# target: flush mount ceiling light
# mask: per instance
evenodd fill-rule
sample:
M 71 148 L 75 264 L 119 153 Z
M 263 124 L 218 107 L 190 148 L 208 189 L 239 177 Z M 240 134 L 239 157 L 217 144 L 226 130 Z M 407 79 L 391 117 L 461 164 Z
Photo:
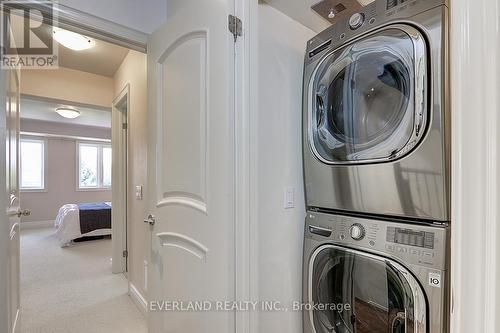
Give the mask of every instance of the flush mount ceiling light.
M 53 38 L 60 44 L 68 48 L 76 51 L 80 51 L 88 49 L 94 47 L 95 43 L 93 40 L 87 37 L 71 31 L 60 29 L 54 29 L 53 34 Z
M 61 108 L 56 108 L 55 112 L 59 114 L 61 116 L 65 118 L 72 119 L 74 119 L 80 116 L 80 111 L 78 110 L 66 107 L 59 107 Z

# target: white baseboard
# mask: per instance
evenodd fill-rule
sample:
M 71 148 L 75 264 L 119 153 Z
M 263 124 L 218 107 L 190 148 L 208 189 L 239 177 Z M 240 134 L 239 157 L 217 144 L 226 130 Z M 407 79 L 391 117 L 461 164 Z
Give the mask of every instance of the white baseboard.
M 18 308 L 17 310 L 14 322 L 13 324 L 12 333 L 19 333 L 20 331 L 19 319 L 20 315 L 20 311 Z
M 40 221 L 26 222 L 22 222 L 20 223 L 21 229 L 35 229 L 40 228 L 53 227 L 55 222 L 53 221 L 55 220 L 49 220 L 45 221 Z
M 133 284 L 129 282 L 129 295 L 142 313 L 146 316 L 146 315 L 148 311 L 148 304 L 145 298 L 140 292 Z

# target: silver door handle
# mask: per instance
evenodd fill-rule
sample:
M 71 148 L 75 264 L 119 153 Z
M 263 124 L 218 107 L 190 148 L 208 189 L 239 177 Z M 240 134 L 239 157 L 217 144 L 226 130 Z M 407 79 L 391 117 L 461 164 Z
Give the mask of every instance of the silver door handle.
M 31 215 L 31 211 L 27 209 L 18 209 L 17 211 L 11 212 L 8 214 L 10 217 L 15 216 L 19 218 L 29 216 Z
M 143 222 L 146 223 L 151 224 L 149 225 L 154 226 L 156 222 L 156 219 L 154 215 L 150 214 L 149 214 L 146 220 L 145 218 Z

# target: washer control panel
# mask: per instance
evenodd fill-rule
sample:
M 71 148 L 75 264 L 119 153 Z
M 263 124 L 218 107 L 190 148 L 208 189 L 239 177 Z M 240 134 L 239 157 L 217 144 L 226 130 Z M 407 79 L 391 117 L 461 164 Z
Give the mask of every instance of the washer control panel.
M 306 219 L 306 236 L 321 242 L 329 242 L 370 251 L 387 256 L 397 257 L 408 263 L 439 269 L 445 269 L 446 247 L 448 228 L 444 226 L 423 225 L 415 223 L 395 222 L 340 215 L 335 215 L 313 212 L 309 212 Z

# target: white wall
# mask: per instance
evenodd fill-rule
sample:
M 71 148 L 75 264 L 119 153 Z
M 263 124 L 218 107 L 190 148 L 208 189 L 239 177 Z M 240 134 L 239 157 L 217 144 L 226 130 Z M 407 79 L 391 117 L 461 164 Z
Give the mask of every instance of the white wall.
M 306 41 L 315 35 L 312 31 L 266 4 L 258 4 L 258 100 L 256 109 L 251 112 L 255 114 L 252 145 L 256 145 L 252 159 L 256 161 L 256 169 L 252 180 L 255 202 L 250 212 L 256 212 L 252 219 L 252 224 L 256 225 L 258 241 L 256 245 L 258 277 L 257 287 L 259 300 L 273 300 L 289 303 L 295 300 L 301 301 L 302 285 L 302 258 L 305 209 L 302 174 L 301 118 L 302 94 L 302 72 Z M 280 332 L 298 333 L 302 332 L 301 312 L 262 312 L 257 314 L 257 326 L 255 332 L 263 333 Z M 296 201 L 294 209 L 284 209 L 284 187 L 295 187 L 295 195 Z
M 60 4 L 73 8 L 128 27 L 146 33 L 151 33 L 162 24 L 166 21 L 167 13 L 167 0 L 75 0 L 59 0 Z

